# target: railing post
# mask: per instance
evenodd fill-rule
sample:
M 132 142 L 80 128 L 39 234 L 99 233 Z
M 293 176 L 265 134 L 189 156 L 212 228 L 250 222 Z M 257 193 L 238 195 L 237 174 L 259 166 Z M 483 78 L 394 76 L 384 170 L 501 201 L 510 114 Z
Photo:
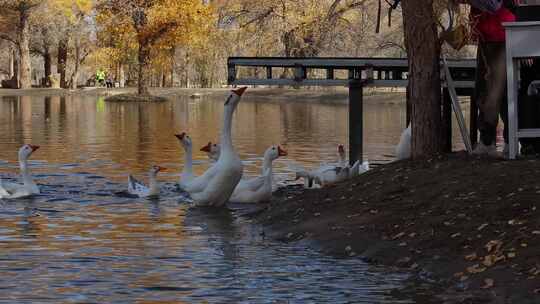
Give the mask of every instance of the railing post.
M 326 69 L 326 79 L 333 80 L 334 78 L 334 69 Z
M 357 160 L 363 161 L 363 84 L 362 79 L 354 78 L 349 80 L 349 160 L 351 165 Z
M 236 67 L 234 64 L 228 63 L 228 83 L 229 85 L 233 84 L 236 80 L 237 73 L 236 72 Z
M 443 140 L 443 151 L 447 153 L 452 152 L 452 104 L 451 106 L 452 101 L 448 89 L 444 87 L 443 91 L 442 108 L 443 130 L 442 138 Z
M 476 89 L 474 89 L 472 93 L 471 91 L 470 98 L 470 135 L 471 143 L 474 147 L 478 141 L 478 106 L 476 96 Z
M 266 69 L 266 78 L 268 79 L 272 79 L 273 77 L 272 72 L 272 68 L 271 66 L 267 66 Z
M 299 64 L 295 64 L 294 75 L 295 80 L 296 82 L 300 82 L 306 79 L 307 77 L 307 71 L 305 67 L 303 65 Z

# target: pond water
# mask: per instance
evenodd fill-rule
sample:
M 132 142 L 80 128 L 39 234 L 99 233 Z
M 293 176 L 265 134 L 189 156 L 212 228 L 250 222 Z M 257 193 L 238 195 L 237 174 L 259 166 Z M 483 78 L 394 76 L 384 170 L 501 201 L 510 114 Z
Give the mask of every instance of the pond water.
M 17 150 L 24 142 L 42 146 L 32 157 L 31 168 L 43 194 L 28 199 L 0 201 L 0 303 L 194 303 L 411 303 L 406 299 L 396 299 L 389 294 L 392 289 L 399 286 L 407 275 L 376 268 L 360 261 L 327 257 L 297 245 L 276 244 L 262 236 L 261 229 L 233 211 L 215 211 L 193 208 L 174 190 L 183 159 L 182 149 L 172 134 L 184 131 L 190 133 L 196 148 L 219 138 L 224 92 L 199 99 L 177 96 L 170 101 L 158 104 L 129 104 L 107 103 L 99 96 L 40 96 L 0 97 L 0 176 L 7 179 L 18 178 Z M 233 127 L 234 142 L 241 156 L 246 162 L 246 176 L 260 172 L 261 155 L 270 144 L 280 144 L 290 155 L 275 162 L 277 184 L 290 183 L 293 177 L 288 165 L 291 161 L 307 166 L 334 159 L 337 144 L 347 142 L 347 105 L 340 103 L 287 101 L 287 99 L 266 101 L 246 97 L 239 106 Z M 390 161 L 404 123 L 404 110 L 402 105 L 365 102 L 366 158 L 380 162 Z M 165 183 L 160 200 L 133 199 L 111 195 L 126 188 L 127 173 L 144 178 L 150 164 L 158 164 L 168 168 L 159 178 Z M 195 148 L 196 172 L 201 173 L 209 166 L 206 156 Z

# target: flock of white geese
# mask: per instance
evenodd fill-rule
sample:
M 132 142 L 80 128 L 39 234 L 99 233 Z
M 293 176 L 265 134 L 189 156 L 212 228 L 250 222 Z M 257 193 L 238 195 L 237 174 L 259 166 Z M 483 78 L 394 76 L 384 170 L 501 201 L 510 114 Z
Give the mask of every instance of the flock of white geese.
M 197 205 L 208 206 L 224 206 L 227 202 L 250 203 L 256 203 L 268 201 L 272 198 L 272 162 L 281 156 L 286 156 L 287 152 L 279 146 L 271 146 L 265 151 L 261 175 L 248 179 L 242 179 L 243 169 L 243 164 L 232 142 L 232 122 L 234 113 L 246 87 L 231 90 L 224 104 L 223 123 L 220 138 L 220 144 L 209 143 L 200 150 L 208 154 L 213 163 L 202 175 L 196 176 L 193 171 L 192 152 L 192 142 L 190 136 L 185 133 L 175 135 L 185 151 L 184 156 L 184 165 L 180 177 L 179 187 L 188 194 Z M 369 170 L 369 164 L 365 162 L 361 164 L 357 162 L 351 166 L 346 159 L 343 145 L 338 145 L 338 161 L 334 163 L 327 163 L 310 170 L 297 166 L 290 166 L 296 173 L 296 179 L 303 178 L 306 186 L 311 187 L 316 184 L 322 187 L 344 181 L 359 175 Z M 13 199 L 26 197 L 40 193 L 40 189 L 33 180 L 28 167 L 28 160 L 32 153 L 39 149 L 37 145 L 26 144 L 20 148 L 18 155 L 22 180 L 22 184 L 4 181 L 0 177 L 0 199 Z M 158 166 L 152 166 L 149 172 L 149 182 L 147 186 L 130 175 L 128 179 L 128 193 L 140 197 L 154 197 L 159 196 L 160 188 L 156 175 L 165 168 Z M 407 138 L 402 138 L 407 135 L 405 130 L 398 148 L 398 155 L 401 150 L 408 148 L 402 146 L 410 143 L 410 130 Z

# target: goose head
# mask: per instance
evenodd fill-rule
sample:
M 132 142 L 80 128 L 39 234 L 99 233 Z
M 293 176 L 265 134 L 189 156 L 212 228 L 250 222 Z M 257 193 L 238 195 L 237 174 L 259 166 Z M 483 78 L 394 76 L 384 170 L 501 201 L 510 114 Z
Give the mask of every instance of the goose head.
M 39 149 L 39 146 L 30 144 L 25 144 L 20 148 L 18 153 L 19 159 L 20 160 L 27 160 L 32 154 L 34 152 L 38 149 Z
M 206 152 L 209 158 L 213 160 L 218 160 L 221 152 L 221 146 L 218 144 L 210 142 L 208 142 L 208 144 L 204 146 L 199 150 L 205 152 Z
M 183 132 L 179 134 L 175 134 L 176 139 L 177 138 L 184 148 L 185 149 L 190 148 L 192 145 L 191 137 L 184 132 Z
M 150 168 L 150 175 L 155 177 L 160 171 L 164 171 L 165 169 L 165 168 L 160 166 L 154 165 Z
M 273 145 L 265 151 L 264 158 L 269 160 L 272 161 L 280 157 L 281 156 L 287 156 L 287 152 L 277 145 Z
M 240 88 L 231 90 L 231 92 L 229 96 L 227 98 L 225 102 L 225 106 L 227 106 L 236 107 L 236 106 L 240 100 L 241 97 L 247 88 L 248 87 L 242 87 Z

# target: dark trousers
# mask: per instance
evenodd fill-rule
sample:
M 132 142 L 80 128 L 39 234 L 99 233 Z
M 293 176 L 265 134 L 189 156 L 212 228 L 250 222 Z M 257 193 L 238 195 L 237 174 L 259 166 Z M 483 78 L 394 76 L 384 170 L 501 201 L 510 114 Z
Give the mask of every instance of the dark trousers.
M 505 142 L 508 142 L 508 132 L 506 127 L 507 117 L 507 86 L 506 67 L 505 46 L 505 42 L 480 42 L 478 47 L 477 58 L 477 68 L 475 90 L 476 99 L 479 107 L 478 126 L 480 133 L 480 141 L 486 145 L 490 145 L 496 142 L 496 132 L 500 116 L 505 124 L 504 133 Z

